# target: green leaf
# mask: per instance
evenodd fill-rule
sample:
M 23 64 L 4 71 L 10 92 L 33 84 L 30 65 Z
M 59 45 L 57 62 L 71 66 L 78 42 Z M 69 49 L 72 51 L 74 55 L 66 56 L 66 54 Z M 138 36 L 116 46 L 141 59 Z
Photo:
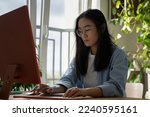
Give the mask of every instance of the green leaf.
M 116 8 L 113 8 L 112 10 L 112 14 L 115 15 L 117 11 Z
M 138 14 L 135 19 L 138 20 L 144 19 L 143 18 L 143 14 Z
M 116 2 L 116 0 L 112 0 L 112 3 L 115 4 Z
M 150 57 L 150 51 L 146 51 L 148 52 L 146 54 L 149 59 Z
M 118 10 L 121 4 L 121 1 L 117 1 L 116 6 L 116 7 Z
M 148 24 L 150 24 L 150 19 L 149 18 L 145 18 L 144 21 Z
M 144 4 L 143 8 L 144 8 L 148 7 L 149 3 L 149 1 L 148 1 Z
M 149 49 L 150 47 L 150 39 L 145 39 L 144 42 L 145 46 L 146 44 Z
M 138 5 L 136 13 L 139 14 L 142 7 L 143 6 L 142 3 Z
M 118 20 L 117 19 L 113 19 L 112 21 L 111 19 L 111 23 L 114 23 L 112 24 L 117 25 L 118 24 Z
M 130 17 L 131 14 L 131 11 L 127 11 L 127 13 Z
M 139 73 L 134 80 L 135 83 L 137 83 L 141 82 L 141 77 Z
M 138 44 L 139 43 L 143 41 L 143 40 L 144 39 L 139 36 L 137 39 Z
M 121 17 L 119 20 L 119 25 L 122 25 L 124 21 Z
M 129 32 L 131 32 L 132 31 L 129 24 L 128 25 L 127 23 L 126 28 L 128 31 Z
M 138 26 L 136 26 L 136 32 L 137 34 L 140 30 L 140 27 Z

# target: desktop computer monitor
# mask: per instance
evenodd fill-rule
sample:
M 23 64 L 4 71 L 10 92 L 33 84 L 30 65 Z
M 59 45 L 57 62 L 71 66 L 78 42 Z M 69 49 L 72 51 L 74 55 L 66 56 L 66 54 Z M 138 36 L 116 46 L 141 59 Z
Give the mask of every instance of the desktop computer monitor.
M 0 90 L 0 99 L 8 99 L 9 94 L 11 85 L 15 82 L 15 83 L 19 83 L 30 84 L 30 83 L 34 84 L 38 84 L 41 82 L 40 79 L 40 75 L 38 65 L 34 40 L 32 35 L 32 31 L 29 16 L 28 10 L 27 6 L 23 6 L 21 7 L 16 9 L 12 11 L 0 16 L 0 79 L 2 83 L 2 87 Z

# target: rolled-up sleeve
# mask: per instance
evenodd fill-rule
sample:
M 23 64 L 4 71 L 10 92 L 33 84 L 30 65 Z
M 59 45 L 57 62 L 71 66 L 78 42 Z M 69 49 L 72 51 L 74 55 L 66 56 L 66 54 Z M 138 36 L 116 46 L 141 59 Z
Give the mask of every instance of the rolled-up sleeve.
M 119 97 L 125 96 L 125 86 L 127 78 L 128 66 L 128 62 L 126 54 L 120 49 L 118 49 L 113 53 L 113 57 L 112 55 L 109 71 L 108 76 L 108 80 L 103 83 L 103 84 L 99 86 L 102 90 L 104 96 L 121 96 Z

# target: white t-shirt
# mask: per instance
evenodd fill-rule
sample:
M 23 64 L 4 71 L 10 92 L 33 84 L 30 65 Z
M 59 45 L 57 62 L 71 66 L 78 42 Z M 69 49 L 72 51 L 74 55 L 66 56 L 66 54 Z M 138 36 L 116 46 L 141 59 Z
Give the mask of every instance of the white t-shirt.
M 95 55 L 92 55 L 90 52 L 88 62 L 88 67 L 86 76 L 85 76 L 83 81 L 86 87 L 83 88 L 90 87 L 96 86 L 94 85 L 97 84 L 98 85 L 97 77 L 97 73 L 98 72 L 94 71 L 94 61 Z

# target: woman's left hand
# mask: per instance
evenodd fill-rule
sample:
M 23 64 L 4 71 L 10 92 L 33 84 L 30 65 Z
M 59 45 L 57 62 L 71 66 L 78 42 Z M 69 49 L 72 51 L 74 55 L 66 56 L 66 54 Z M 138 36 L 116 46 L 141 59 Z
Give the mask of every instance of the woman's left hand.
M 78 87 L 74 87 L 69 89 L 65 92 L 64 97 L 73 97 L 82 96 L 86 96 L 86 89 L 76 88 Z

